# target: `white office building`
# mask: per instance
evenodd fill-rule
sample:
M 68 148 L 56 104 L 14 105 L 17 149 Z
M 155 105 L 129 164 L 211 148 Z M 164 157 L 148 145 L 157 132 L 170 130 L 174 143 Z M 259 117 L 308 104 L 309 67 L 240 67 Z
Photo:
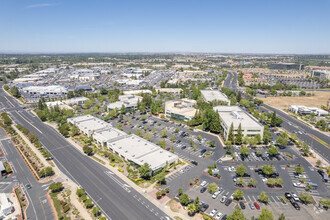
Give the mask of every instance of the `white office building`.
M 226 139 L 228 138 L 229 130 L 232 124 L 233 124 L 234 132 L 235 135 L 239 126 L 241 123 L 242 132 L 243 136 L 247 136 L 250 137 L 254 136 L 258 134 L 263 138 L 264 125 L 260 124 L 258 120 L 251 115 L 241 109 L 240 107 L 236 106 L 217 106 L 212 109 L 217 112 L 218 112 L 219 115 L 221 120 L 221 125 L 224 132 L 224 136 Z
M 90 99 L 86 97 L 74 97 L 74 98 L 63 100 L 62 102 L 66 104 L 67 105 L 82 105 L 88 100 Z
M 290 105 L 288 109 L 290 111 L 296 114 L 309 114 L 313 113 L 317 116 L 325 116 L 329 114 L 329 112 L 325 110 L 319 108 L 313 107 L 300 106 L 294 105 Z
M 201 94 L 203 98 L 206 102 L 219 101 L 227 102 L 228 104 L 229 105 L 230 105 L 230 101 L 225 94 L 224 94 L 217 90 L 201 90 Z
M 90 137 L 91 136 L 96 132 L 99 130 L 101 130 L 111 126 L 110 124 L 102 120 L 91 115 L 83 115 L 85 116 L 81 116 L 73 118 L 69 118 L 67 119 L 68 123 L 70 123 L 77 126 L 80 131 L 86 135 Z
M 67 95 L 67 90 L 65 87 L 56 85 L 53 85 L 49 86 L 32 86 L 24 87 L 22 90 L 23 93 L 26 93 L 34 97 L 43 97 L 48 98 L 59 97 Z
M 165 114 L 167 118 L 170 118 L 174 120 L 187 122 L 188 121 L 192 119 L 194 117 L 197 110 L 193 107 L 196 103 L 196 101 L 195 100 L 187 99 L 182 99 L 180 100 L 173 100 L 165 102 Z
M 311 73 L 311 77 L 315 77 L 321 79 L 319 80 L 328 79 L 330 80 L 330 71 L 328 70 L 313 70 Z
M 14 210 L 14 208 L 12 204 L 9 200 L 6 194 L 4 193 L 0 193 L 0 205 L 1 215 L 7 216 L 11 214 Z
M 120 137 L 126 136 L 128 135 L 124 132 L 118 129 L 111 127 L 107 127 L 103 129 L 99 129 L 99 130 L 94 132 L 93 137 L 94 140 L 100 145 L 104 147 L 107 147 L 107 143 Z
M 131 95 L 122 95 L 117 98 L 120 100 L 113 103 L 111 103 L 107 106 L 108 110 L 111 110 L 117 108 L 117 109 L 121 109 L 123 105 L 128 110 L 135 109 L 137 106 L 138 102 L 140 102 L 142 101 L 142 97 L 141 96 Z
M 140 166 L 146 163 L 149 164 L 150 168 L 154 171 L 156 171 L 164 167 L 166 163 L 170 164 L 179 160 L 178 156 L 170 152 L 163 149 L 157 145 L 135 135 L 129 135 L 127 136 L 123 136 L 108 142 L 107 145 L 110 149 L 121 157 L 130 162 L 132 162 Z

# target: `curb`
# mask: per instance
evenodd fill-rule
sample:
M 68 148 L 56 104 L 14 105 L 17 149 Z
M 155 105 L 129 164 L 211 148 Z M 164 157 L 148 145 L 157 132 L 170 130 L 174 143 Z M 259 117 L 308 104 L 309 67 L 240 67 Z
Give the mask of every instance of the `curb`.
M 57 215 L 55 211 L 52 203 L 50 198 L 49 197 L 49 190 L 47 190 L 46 194 L 48 201 L 49 202 L 55 218 L 55 220 L 59 219 L 57 217 Z
M 29 204 L 28 198 L 27 200 L 26 198 L 27 204 L 27 205 L 24 210 L 23 206 L 22 208 L 21 206 L 18 198 L 15 192 L 16 187 L 17 188 L 21 188 L 19 186 L 15 186 L 13 189 L 13 191 L 20 207 L 21 209 L 22 211 L 23 209 L 23 213 L 21 213 L 25 216 L 22 216 L 22 219 L 26 219 L 26 209 L 28 208 Z M 24 192 L 23 189 L 22 191 Z

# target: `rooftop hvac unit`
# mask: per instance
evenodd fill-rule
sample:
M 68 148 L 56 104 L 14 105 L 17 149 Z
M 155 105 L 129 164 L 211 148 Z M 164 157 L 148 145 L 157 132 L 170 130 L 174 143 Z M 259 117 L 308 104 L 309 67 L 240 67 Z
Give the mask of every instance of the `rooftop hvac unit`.
M 232 115 L 237 119 L 240 119 L 240 117 L 237 111 L 232 111 Z

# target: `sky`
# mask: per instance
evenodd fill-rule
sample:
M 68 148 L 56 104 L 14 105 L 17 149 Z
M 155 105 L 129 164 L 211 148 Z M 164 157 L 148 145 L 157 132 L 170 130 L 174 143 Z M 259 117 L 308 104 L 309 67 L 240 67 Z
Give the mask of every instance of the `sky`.
M 123 52 L 200 52 L 225 53 L 265 53 L 288 54 L 330 54 L 330 0 L 46 0 L 0 0 L 0 53 L 67 53 L 102 52 L 108 53 Z

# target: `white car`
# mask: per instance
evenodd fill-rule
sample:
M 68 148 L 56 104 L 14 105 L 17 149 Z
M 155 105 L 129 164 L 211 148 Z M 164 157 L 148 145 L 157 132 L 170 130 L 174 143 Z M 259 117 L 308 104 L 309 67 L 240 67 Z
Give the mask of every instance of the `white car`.
M 262 180 L 263 182 L 267 182 L 268 179 L 267 178 L 263 178 Z
M 236 171 L 235 167 L 231 166 L 233 167 L 230 167 L 228 168 L 229 172 L 235 172 Z
M 210 213 L 209 215 L 212 217 L 214 217 L 217 212 L 217 209 L 213 209 Z
M 205 182 L 204 180 L 200 185 L 203 187 L 205 187 L 207 184 L 206 180 Z
M 219 211 L 215 217 L 217 220 L 221 220 L 220 219 L 222 215 L 221 211 L 220 213 Z
M 224 203 L 226 201 L 227 197 L 228 196 L 223 196 L 220 200 L 221 203 Z
M 216 192 L 212 195 L 213 200 L 214 198 L 215 200 L 220 193 L 220 191 L 218 191 Z
M 291 193 L 292 196 L 294 200 L 298 202 L 299 201 L 300 201 L 299 197 L 294 193 Z
M 307 176 L 305 175 L 300 174 L 299 173 L 298 178 L 307 178 Z
M 299 182 L 297 182 L 295 183 L 294 181 L 293 186 L 300 188 L 305 188 L 306 186 L 307 185 Z
M 183 174 L 184 172 L 183 168 L 182 170 L 179 171 Z

